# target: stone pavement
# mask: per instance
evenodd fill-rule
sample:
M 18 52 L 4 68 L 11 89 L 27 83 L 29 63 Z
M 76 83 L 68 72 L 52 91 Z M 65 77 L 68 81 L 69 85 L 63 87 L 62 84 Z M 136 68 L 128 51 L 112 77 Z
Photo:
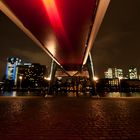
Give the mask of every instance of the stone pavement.
M 106 139 L 107 140 L 111 139 L 116 140 L 121 139 L 140 140 L 140 98 L 103 98 L 99 99 L 93 98 L 70 98 L 66 97 L 42 98 L 35 98 L 19 97 L 15 98 L 9 97 L 0 97 L 0 140 L 97 140 L 102 140 Z

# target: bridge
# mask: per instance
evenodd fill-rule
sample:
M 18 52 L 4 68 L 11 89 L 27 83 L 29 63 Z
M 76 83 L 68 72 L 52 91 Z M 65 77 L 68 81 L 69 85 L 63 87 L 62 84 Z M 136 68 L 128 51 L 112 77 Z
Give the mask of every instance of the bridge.
M 110 1 L 111 0 L 0 0 L 0 8 L 17 26 L 21 29 L 40 47 L 53 59 L 50 77 L 52 79 L 55 75 L 58 66 L 60 68 L 69 76 L 72 76 L 81 71 L 82 71 L 83 67 L 87 67 L 91 80 L 92 82 L 94 74 L 92 61 L 90 51 L 93 46 L 95 39 L 104 16 Z M 71 75 L 68 71 L 75 71 L 75 73 Z

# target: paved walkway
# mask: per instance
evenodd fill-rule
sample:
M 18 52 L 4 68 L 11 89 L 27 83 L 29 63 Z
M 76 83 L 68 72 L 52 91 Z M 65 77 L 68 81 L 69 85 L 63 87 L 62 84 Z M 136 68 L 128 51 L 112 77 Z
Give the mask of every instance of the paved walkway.
M 86 98 L 65 98 L 61 97 L 57 98 L 19 98 L 6 98 L 2 97 L 0 100 L 0 140 L 94 140 L 98 139 L 102 140 L 106 139 L 107 140 L 111 139 L 115 140 L 120 139 L 129 139 L 140 140 L 140 98 L 104 98 L 100 99 Z

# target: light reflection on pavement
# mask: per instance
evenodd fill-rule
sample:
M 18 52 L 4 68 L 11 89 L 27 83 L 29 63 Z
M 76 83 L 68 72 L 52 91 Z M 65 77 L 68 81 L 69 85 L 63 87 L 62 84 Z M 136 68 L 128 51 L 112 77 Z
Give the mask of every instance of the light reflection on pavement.
M 49 140 L 81 140 L 86 139 L 90 140 L 95 139 L 140 139 L 140 98 L 97 98 L 81 97 L 77 98 L 59 97 L 46 98 L 40 97 L 32 98 L 20 97 L 16 98 L 8 97 L 10 98 L 2 97 L 0 100 L 0 139 L 5 140 L 36 140 L 40 139 Z

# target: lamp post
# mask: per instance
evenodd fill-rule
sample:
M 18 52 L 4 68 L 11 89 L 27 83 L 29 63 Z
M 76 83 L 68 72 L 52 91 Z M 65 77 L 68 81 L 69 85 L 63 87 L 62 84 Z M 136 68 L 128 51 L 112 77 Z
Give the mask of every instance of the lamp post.
M 20 88 L 21 90 L 21 85 L 23 77 L 21 76 L 19 76 L 20 82 Z
M 118 85 L 119 83 L 119 90 L 121 93 L 121 83 L 122 77 L 118 77 L 119 81 Z
M 51 85 L 50 81 L 51 83 L 51 77 L 50 76 L 48 77 L 44 77 L 44 80 L 46 80 L 48 84 L 47 88 L 47 92 L 48 92 L 45 96 L 46 98 L 48 94 L 50 89 L 50 83 Z
M 52 79 L 49 77 L 44 77 L 44 80 L 50 81 Z
M 96 85 L 99 78 L 95 76 L 96 77 L 93 77 L 95 89 L 95 93 L 98 97 L 97 90 L 97 85 Z

